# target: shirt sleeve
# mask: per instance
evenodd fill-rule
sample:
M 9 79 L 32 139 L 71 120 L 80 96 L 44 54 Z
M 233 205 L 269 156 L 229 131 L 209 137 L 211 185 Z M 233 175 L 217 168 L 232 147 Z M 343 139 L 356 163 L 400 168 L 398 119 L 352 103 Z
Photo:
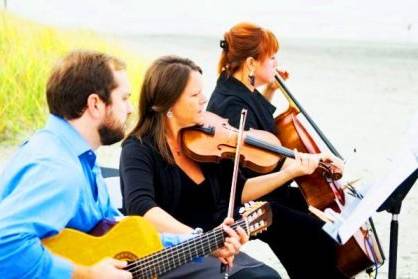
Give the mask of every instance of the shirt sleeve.
M 161 241 L 165 249 L 179 244 L 196 236 L 192 234 L 181 234 L 165 233 L 161 233 L 160 236 Z
M 62 230 L 74 214 L 79 200 L 79 190 L 73 174 L 63 172 L 69 167 L 59 162 L 47 162 L 43 161 L 31 164 L 22 168 L 11 177 L 8 182 L 16 184 L 13 190 L 0 204 L 0 267 L 0 278 L 47 278 L 70 278 L 73 271 L 73 264 L 67 260 L 53 255 L 41 244 L 41 239 L 55 234 Z
M 128 139 L 123 146 L 120 161 L 120 177 L 123 187 L 122 191 L 124 208 L 127 215 L 139 215 L 143 216 L 150 209 L 158 206 L 155 200 L 155 193 L 153 175 L 154 177 L 153 161 L 151 151 L 148 146 L 145 145 L 134 139 Z

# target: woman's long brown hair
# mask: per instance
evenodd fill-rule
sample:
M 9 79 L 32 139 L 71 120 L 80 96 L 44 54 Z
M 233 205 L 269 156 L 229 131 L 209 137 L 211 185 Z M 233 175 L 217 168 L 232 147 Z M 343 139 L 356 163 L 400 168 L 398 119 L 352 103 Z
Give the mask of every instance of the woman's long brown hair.
M 202 69 L 189 59 L 176 56 L 163 56 L 155 61 L 148 69 L 145 75 L 139 97 L 138 113 L 139 119 L 133 130 L 129 133 L 128 137 L 134 136 L 141 140 L 144 136 L 150 136 L 162 157 L 169 163 L 175 163 L 166 140 L 165 129 L 166 129 L 165 118 L 168 111 L 176 102 L 180 97 L 184 90 L 190 77 L 190 72 L 195 71 L 202 73 Z

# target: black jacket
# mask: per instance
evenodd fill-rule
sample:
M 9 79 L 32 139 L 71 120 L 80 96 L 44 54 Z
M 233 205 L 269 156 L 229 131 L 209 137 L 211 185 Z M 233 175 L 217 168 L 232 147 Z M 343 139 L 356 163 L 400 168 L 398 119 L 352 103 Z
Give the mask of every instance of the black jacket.
M 248 110 L 245 129 L 252 128 L 268 131 L 274 133 L 275 129 L 273 114 L 276 108 L 268 101 L 256 90 L 252 92 L 243 84 L 232 76 L 227 78 L 225 74 L 221 74 L 218 80 L 215 88 L 208 103 L 207 110 L 215 113 L 224 118 L 228 118 L 231 125 L 238 128 L 240 119 L 240 113 L 243 107 Z

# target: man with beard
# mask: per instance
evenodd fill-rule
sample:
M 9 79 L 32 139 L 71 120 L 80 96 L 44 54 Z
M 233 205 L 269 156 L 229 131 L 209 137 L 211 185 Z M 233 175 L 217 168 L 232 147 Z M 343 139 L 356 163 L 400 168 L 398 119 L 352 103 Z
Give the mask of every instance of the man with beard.
M 102 218 L 121 216 L 119 212 L 112 206 L 93 151 L 101 145 L 109 145 L 123 139 L 125 122 L 132 109 L 129 102 L 130 90 L 124 63 L 117 59 L 100 53 L 78 51 L 68 55 L 55 67 L 47 83 L 46 94 L 50 114 L 44 128 L 38 131 L 20 147 L 3 172 L 0 179 L 0 278 L 100 278 L 130 278 L 130 273 L 121 269 L 126 263 L 109 258 L 90 268 L 72 264 L 71 262 L 51 254 L 40 244 L 40 239 L 53 235 L 67 227 L 89 232 Z
M 110 145 L 124 138 L 125 123 L 132 110 L 129 100 L 130 88 L 124 63 L 117 59 L 101 53 L 82 51 L 77 51 L 66 56 L 54 69 L 47 83 L 47 100 L 50 113 L 46 126 L 37 132 L 21 146 L 2 173 L 0 180 L 0 278 L 131 278 L 131 274 L 123 269 L 127 263 L 113 259 L 106 259 L 90 267 L 77 265 L 66 259 L 53 255 L 43 247 L 40 240 L 56 234 L 66 227 L 86 232 L 90 231 L 100 220 L 120 217 L 121 213 L 113 207 L 97 163 L 94 151 L 101 145 Z M 232 255 L 238 251 L 240 244 L 240 237 L 230 228 L 226 226 L 225 230 L 233 240 L 220 250 L 224 258 L 231 259 Z

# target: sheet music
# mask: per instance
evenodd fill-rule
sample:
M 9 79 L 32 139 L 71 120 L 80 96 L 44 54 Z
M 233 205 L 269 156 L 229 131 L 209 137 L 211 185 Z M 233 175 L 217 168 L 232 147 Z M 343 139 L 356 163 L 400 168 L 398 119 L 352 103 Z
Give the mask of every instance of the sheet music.
M 396 153 L 387 172 L 374 182 L 367 185 L 361 185 L 361 192 L 363 199 L 358 199 L 346 194 L 346 204 L 342 212 L 339 214 L 330 209 L 323 210 L 324 212 L 333 222 L 324 224 L 323 229 L 339 243 L 344 244 L 367 220 L 405 179 L 417 169 L 418 165 L 418 112 L 413 117 L 406 138 L 407 142 L 403 142 L 403 147 Z M 329 150 L 328 148 L 306 119 L 302 114 L 298 114 L 297 118 L 303 126 L 314 139 L 321 151 Z M 343 177 L 342 184 L 346 183 Z
M 392 161 L 391 167 L 387 173 L 367 187 L 367 192 L 363 194 L 364 196 L 362 200 L 352 200 L 347 204 L 349 204 L 339 216 L 337 216 L 337 220 L 333 223 L 326 223 L 322 228 L 339 243 L 344 244 L 367 220 L 391 194 L 406 178 L 416 170 L 418 166 L 416 157 L 409 146 L 398 151 L 396 156 Z

